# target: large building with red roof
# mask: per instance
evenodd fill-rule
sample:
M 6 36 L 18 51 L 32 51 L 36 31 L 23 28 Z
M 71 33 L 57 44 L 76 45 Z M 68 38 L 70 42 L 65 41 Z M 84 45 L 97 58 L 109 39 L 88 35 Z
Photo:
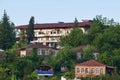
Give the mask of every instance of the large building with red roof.
M 36 24 L 34 25 L 34 29 L 36 40 L 33 41 L 36 42 L 42 43 L 49 46 L 50 47 L 57 46 L 58 48 L 58 44 L 60 36 L 66 35 L 69 34 L 73 27 L 74 23 L 73 22 L 69 23 L 60 22 L 58 23 L 50 23 L 40 24 Z M 78 25 L 80 28 L 84 33 L 87 32 L 87 31 L 91 25 L 92 23 L 92 21 L 90 20 L 83 20 L 83 22 L 78 22 Z M 28 25 L 22 25 L 20 26 L 16 26 L 15 29 L 17 29 L 21 31 L 22 30 L 26 30 L 28 27 Z

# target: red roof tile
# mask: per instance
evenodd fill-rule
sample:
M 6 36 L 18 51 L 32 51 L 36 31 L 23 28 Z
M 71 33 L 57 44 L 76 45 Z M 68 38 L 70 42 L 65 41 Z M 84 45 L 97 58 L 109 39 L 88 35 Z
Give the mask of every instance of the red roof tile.
M 107 66 L 97 61 L 93 60 L 90 60 L 79 64 L 76 65 L 78 66 Z
M 74 23 L 47 23 L 45 24 L 35 24 L 34 27 L 36 29 L 46 29 L 59 28 L 69 28 L 73 27 Z M 78 24 L 80 27 L 91 26 L 92 22 L 91 21 L 89 22 L 79 22 Z M 15 29 L 26 29 L 27 27 L 27 25 L 23 25 L 19 26 L 16 26 Z
M 83 51 L 84 48 L 86 48 L 86 45 L 83 45 L 73 48 L 74 51 Z M 95 49 L 95 51 L 93 52 L 100 53 L 99 49 Z
M 32 43 L 26 46 L 21 48 L 21 49 L 25 49 L 34 48 L 51 48 L 40 43 Z
M 74 49 L 81 51 L 87 46 L 84 45 L 82 45 L 77 47 Z

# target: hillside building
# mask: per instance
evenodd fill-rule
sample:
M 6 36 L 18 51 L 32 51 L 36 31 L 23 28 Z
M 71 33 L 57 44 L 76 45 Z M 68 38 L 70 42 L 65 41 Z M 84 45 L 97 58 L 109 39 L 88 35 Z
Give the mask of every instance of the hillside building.
M 64 36 L 69 34 L 73 27 L 74 23 L 73 22 L 69 23 L 59 22 L 57 23 L 51 23 L 39 24 L 35 24 L 34 26 L 35 40 L 32 42 L 38 42 L 44 44 L 42 45 L 46 45 L 50 47 L 54 47 L 59 48 L 59 47 L 58 43 L 61 36 Z M 83 20 L 83 22 L 78 22 L 78 23 L 79 28 L 84 32 L 82 33 L 86 33 L 87 31 L 90 27 L 92 23 L 92 21 L 90 20 Z M 26 30 L 28 27 L 28 25 L 23 25 L 19 26 L 17 26 L 14 28 L 20 31 L 23 30 L 27 31 Z

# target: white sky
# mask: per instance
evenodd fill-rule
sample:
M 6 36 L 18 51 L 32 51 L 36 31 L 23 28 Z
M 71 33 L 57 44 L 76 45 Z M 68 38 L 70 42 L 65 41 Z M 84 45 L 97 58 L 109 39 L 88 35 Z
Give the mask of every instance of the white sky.
M 103 16 L 111 19 L 112 17 L 115 21 L 120 22 L 120 9 L 119 11 L 120 5 L 120 0 L 0 0 L 0 19 L 2 18 L 4 10 L 6 10 L 7 13 L 10 18 L 11 21 L 15 23 L 15 25 L 25 25 L 29 23 L 29 20 L 31 16 L 34 16 L 35 18 L 35 22 L 38 23 L 49 23 L 61 21 L 66 22 L 73 22 L 75 17 L 77 17 L 78 21 L 81 21 L 83 19 L 92 19 L 97 15 L 103 15 Z

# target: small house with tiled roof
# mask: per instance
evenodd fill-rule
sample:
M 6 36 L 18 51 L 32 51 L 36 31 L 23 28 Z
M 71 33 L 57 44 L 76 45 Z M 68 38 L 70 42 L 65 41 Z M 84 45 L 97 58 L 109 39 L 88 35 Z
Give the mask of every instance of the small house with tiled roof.
M 29 56 L 32 54 L 34 48 L 35 49 L 37 50 L 36 53 L 38 55 L 47 55 L 45 56 L 52 54 L 50 53 L 54 53 L 54 55 L 57 55 L 58 51 L 58 49 L 55 49 L 47 46 L 40 43 L 30 43 L 30 44 L 24 47 L 20 48 L 20 57 Z
M 95 60 L 90 60 L 85 62 L 84 62 L 76 65 L 75 68 L 75 77 L 77 78 L 81 77 L 94 76 L 105 75 L 106 73 L 106 65 L 103 64 Z
M 93 58 L 91 58 L 97 60 L 98 58 L 98 56 L 100 53 L 99 49 L 97 49 L 93 47 L 92 47 L 89 45 L 81 45 L 72 49 L 73 52 L 76 53 L 76 59 L 79 60 L 83 59 L 84 57 L 82 56 L 86 53 L 83 51 L 87 49 L 88 50 L 89 48 L 89 51 Z

